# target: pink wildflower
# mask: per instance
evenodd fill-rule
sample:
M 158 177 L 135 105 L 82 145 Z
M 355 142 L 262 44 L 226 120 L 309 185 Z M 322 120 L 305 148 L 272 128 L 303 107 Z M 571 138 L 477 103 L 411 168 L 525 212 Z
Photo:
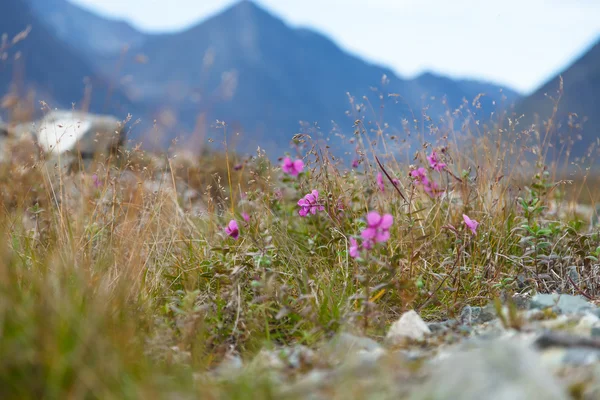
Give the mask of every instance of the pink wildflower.
M 463 218 L 466 225 L 471 231 L 474 236 L 476 234 L 476 230 L 479 224 L 479 222 L 468 217 L 467 215 L 463 214 Z
M 349 240 L 350 242 L 349 255 L 354 258 L 355 258 L 359 257 L 360 253 L 360 247 L 358 243 L 355 238 L 350 238 Z
M 98 188 L 101 186 L 101 182 L 97 174 L 93 174 L 92 179 L 95 187 Z
M 424 185 L 424 189 L 427 194 L 431 197 L 439 197 L 443 192 L 444 191 L 440 190 L 438 184 L 434 181 L 429 181 L 427 185 Z
M 366 240 L 364 245 L 365 249 L 373 243 L 366 243 L 373 240 L 378 243 L 384 242 L 388 240 L 390 236 L 389 230 L 393 223 L 393 216 L 389 214 L 381 215 L 374 211 L 368 213 L 367 218 L 367 228 L 362 231 L 361 234 L 362 238 Z
M 312 192 L 304 196 L 304 198 L 300 199 L 297 204 L 302 208 L 299 211 L 299 215 L 303 217 L 307 216 L 310 213 L 315 215 L 317 211 L 324 211 L 324 206 L 318 203 L 318 198 L 319 194 L 317 190 L 313 190 Z
M 283 171 L 288 174 L 294 176 L 296 176 L 303 171 L 304 167 L 304 162 L 300 159 L 293 161 L 288 157 L 287 157 L 283 160 L 282 169 Z
M 377 176 L 377 184 L 381 192 L 383 192 L 385 191 L 385 187 L 383 179 L 382 174 L 380 171 Z
M 358 168 L 359 164 L 359 163 L 358 159 L 354 159 L 352 162 L 352 167 L 354 168 Z
M 232 219 L 229 223 L 227 227 L 225 228 L 225 232 L 234 239 L 237 239 L 239 236 L 239 229 L 238 225 L 236 221 Z
M 427 177 L 427 172 L 425 168 L 421 167 L 417 169 L 412 171 L 411 171 L 410 175 L 414 178 L 420 183 L 427 186 L 429 183 L 429 181 Z
M 425 168 L 421 167 L 417 169 L 412 171 L 411 171 L 410 175 L 420 184 L 422 184 L 425 191 L 430 197 L 436 197 L 440 196 L 442 192 L 439 188 L 438 184 L 434 181 L 430 181 L 427 177 L 427 172 Z
M 439 160 L 437 152 L 434 150 L 429 157 L 428 155 L 427 158 L 432 169 L 436 170 L 437 171 L 442 171 L 447 165 Z
M 241 215 L 245 222 L 249 222 L 250 218 L 249 214 L 245 212 L 244 211 Z

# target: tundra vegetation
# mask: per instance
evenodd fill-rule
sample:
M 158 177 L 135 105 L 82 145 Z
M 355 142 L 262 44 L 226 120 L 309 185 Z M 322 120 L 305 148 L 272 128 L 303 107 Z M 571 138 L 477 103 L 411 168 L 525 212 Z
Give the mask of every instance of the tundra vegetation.
M 7 398 L 300 398 L 303 394 L 280 391 L 281 381 L 294 382 L 314 370 L 332 367 L 323 349 L 342 333 L 381 343 L 395 320 L 412 309 L 427 323 L 457 318 L 464 309 L 541 293 L 567 293 L 593 300 L 599 295 L 600 236 L 594 207 L 599 191 L 590 158 L 569 160 L 569 141 L 557 139 L 563 134 L 552 119 L 533 127 L 520 125 L 518 116 L 500 113 L 485 123 L 472 117 L 471 104 L 467 102 L 438 122 L 427 118 L 405 122 L 405 135 L 420 138 L 420 147 L 406 157 L 401 138 L 387 133 L 385 125 L 369 124 L 369 116 L 358 116 L 349 138 L 332 137 L 329 146 L 344 139 L 354 150 L 341 159 L 331 154 L 328 146 L 306 134 L 293 136 L 288 154 L 267 155 L 259 149 L 246 158 L 227 148 L 227 136 L 234 135 L 223 122 L 213 138 L 223 143 L 225 151 L 188 156 L 183 153 L 156 154 L 132 145 L 97 154 L 91 160 L 71 155 L 44 153 L 30 137 L 6 138 L 0 167 L 1 225 L 3 239 L 0 246 L 0 397 Z M 316 352 L 309 361 L 299 354 L 294 367 L 284 368 L 271 358 L 263 369 L 265 354 L 288 354 L 298 348 Z M 327 393 L 332 398 L 367 397 L 349 371 L 348 379 Z M 409 363 L 394 367 L 408 376 L 419 377 L 419 363 Z

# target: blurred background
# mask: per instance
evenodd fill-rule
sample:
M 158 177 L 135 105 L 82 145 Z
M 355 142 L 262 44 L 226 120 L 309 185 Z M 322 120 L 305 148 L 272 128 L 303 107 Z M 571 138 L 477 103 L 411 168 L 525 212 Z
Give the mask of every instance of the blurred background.
M 544 118 L 555 114 L 557 128 L 582 139 L 573 148 L 573 154 L 584 154 L 600 134 L 600 2 L 593 0 L 476 1 L 408 0 L 264 0 L 260 1 L 192 0 L 2 0 L 0 7 L 0 31 L 4 34 L 0 46 L 0 93 L 3 97 L 0 115 L 4 121 L 29 121 L 53 109 L 75 109 L 129 119 L 128 143 L 160 150 L 178 146 L 192 152 L 223 146 L 223 130 L 227 135 L 228 146 L 250 154 L 259 147 L 276 156 L 293 149 L 293 136 L 303 132 L 332 146 L 339 155 L 352 153 L 357 120 L 368 130 L 394 139 L 407 150 L 415 150 L 430 133 L 453 129 L 451 125 L 473 120 L 476 124 L 508 118 L 520 121 L 523 130 L 535 123 L 542 128 Z

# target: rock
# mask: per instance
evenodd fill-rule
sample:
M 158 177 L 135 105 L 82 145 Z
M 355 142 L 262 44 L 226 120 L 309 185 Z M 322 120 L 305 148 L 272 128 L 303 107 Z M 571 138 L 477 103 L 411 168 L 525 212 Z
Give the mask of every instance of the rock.
M 592 329 L 596 328 L 600 328 L 600 318 L 593 314 L 588 313 L 581 318 L 577 324 L 574 329 L 574 333 L 588 336 L 592 335 Z
M 253 359 L 250 364 L 250 367 L 254 369 L 262 370 L 277 371 L 285 369 L 285 364 L 278 354 L 272 351 L 264 349 L 262 349 Z
M 540 358 L 535 352 L 525 345 L 514 341 L 502 340 L 480 346 L 473 350 L 453 353 L 432 367 L 433 371 L 427 382 L 411 398 L 417 400 L 425 399 L 448 400 L 454 399 L 471 400 L 487 399 L 492 400 L 510 400 L 541 399 L 566 400 L 570 398 L 565 390 L 542 365 Z
M 561 312 L 566 314 L 581 313 L 590 310 L 596 310 L 595 306 L 587 301 L 581 296 L 576 296 L 564 294 L 537 294 L 531 299 L 530 308 L 542 309 L 556 306 Z
M 319 390 L 326 386 L 331 380 L 330 371 L 315 369 L 300 378 L 294 383 L 284 388 L 283 389 L 281 394 L 286 398 L 311 398 L 315 398 L 310 396 L 312 392 Z M 322 397 L 315 397 L 318 398 Z
M 569 266 L 567 269 L 567 274 L 576 285 L 579 285 L 580 277 L 579 272 L 578 274 L 577 266 Z
M 78 152 L 84 159 L 100 153 L 107 155 L 112 150 L 122 145 L 125 139 L 125 132 L 119 120 L 112 116 L 92 114 L 74 111 L 59 110 L 50 112 L 32 126 L 38 142 L 45 152 L 56 155 L 68 152 Z
M 348 353 L 357 352 L 362 350 L 367 351 L 375 351 L 383 348 L 380 344 L 374 340 L 366 337 L 356 336 L 346 332 L 342 332 L 334 337 L 330 342 L 328 348 L 336 354 L 339 355 L 347 355 Z
M 468 305 L 463 308 L 460 315 L 459 320 L 463 325 L 470 325 L 479 324 L 483 323 L 488 322 L 496 318 L 495 308 L 491 304 L 484 307 L 472 307 Z
M 426 336 L 431 334 L 431 331 L 427 325 L 415 311 L 411 310 L 403 314 L 400 319 L 393 323 L 386 336 L 386 342 L 393 344 L 397 344 L 408 339 L 409 340 L 414 340 L 418 341 L 423 340 Z
M 295 369 L 307 368 L 313 366 L 317 361 L 317 356 L 313 350 L 303 345 L 297 345 L 292 347 L 284 347 L 274 353 L 275 356 L 279 358 L 286 368 Z
M 458 321 L 454 319 L 450 319 L 445 321 L 429 323 L 427 324 L 432 333 L 440 332 L 444 332 L 457 326 L 458 325 Z
M 565 364 L 579 366 L 587 366 L 592 365 L 600 361 L 600 351 L 592 349 L 581 347 L 576 347 L 567 349 L 563 358 L 562 362 Z
M 377 366 L 380 359 L 386 355 L 386 350 L 378 343 L 374 340 L 366 337 L 356 336 L 346 332 L 342 332 L 334 337 L 323 349 L 334 363 L 340 362 L 343 370 L 348 371 L 354 370 L 359 371 L 370 370 Z

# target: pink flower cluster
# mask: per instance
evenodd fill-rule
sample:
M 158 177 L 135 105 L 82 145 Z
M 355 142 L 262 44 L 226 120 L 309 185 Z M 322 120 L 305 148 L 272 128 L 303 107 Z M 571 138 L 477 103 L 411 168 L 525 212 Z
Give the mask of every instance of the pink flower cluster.
M 427 158 L 429 162 L 431 168 L 439 172 L 446 168 L 447 164 L 444 163 L 439 160 L 437 152 L 434 150 Z
M 304 162 L 300 159 L 293 161 L 288 157 L 287 157 L 283 160 L 282 167 L 283 172 L 292 176 L 296 176 L 303 171 L 304 167 Z
M 390 234 L 389 230 L 393 224 L 393 216 L 389 214 L 381 215 L 374 211 L 372 211 L 367 214 L 367 226 L 361 233 L 362 242 L 360 245 L 357 240 L 353 238 L 348 239 L 350 242 L 349 255 L 354 258 L 359 257 L 361 250 L 370 250 L 374 247 L 376 243 L 381 243 L 385 242 L 390 238 Z
M 427 172 L 425 168 L 421 167 L 417 169 L 412 171 L 411 171 L 410 175 L 414 178 L 417 183 L 422 185 L 426 193 L 431 197 L 436 197 L 441 195 L 442 191 L 440 191 L 438 184 L 434 181 L 430 181 L 427 176 Z
M 299 211 L 299 215 L 303 217 L 307 216 L 309 213 L 315 215 L 319 211 L 324 211 L 324 206 L 318 202 L 319 194 L 317 190 L 312 190 L 312 192 L 306 195 L 296 203 L 301 207 Z

